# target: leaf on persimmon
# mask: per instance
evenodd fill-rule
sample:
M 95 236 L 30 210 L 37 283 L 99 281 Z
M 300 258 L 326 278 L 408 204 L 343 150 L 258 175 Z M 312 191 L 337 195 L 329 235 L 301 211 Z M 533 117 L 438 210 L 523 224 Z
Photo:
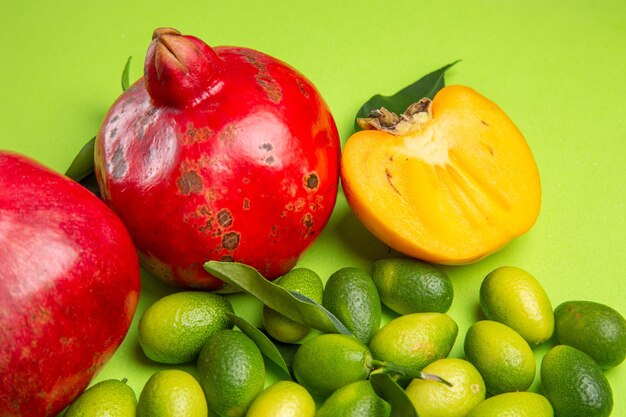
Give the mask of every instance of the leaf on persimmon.
M 403 113 L 410 105 L 417 102 L 423 98 L 433 99 L 435 94 L 445 86 L 445 80 L 444 76 L 447 70 L 460 61 L 457 60 L 434 71 L 422 77 L 413 83 L 392 95 L 388 96 L 377 94 L 373 96 L 363 104 L 356 115 L 356 119 L 369 117 L 372 111 L 383 107 L 388 110 L 394 113 L 399 114 Z M 359 126 L 355 123 L 355 129 L 360 130 Z

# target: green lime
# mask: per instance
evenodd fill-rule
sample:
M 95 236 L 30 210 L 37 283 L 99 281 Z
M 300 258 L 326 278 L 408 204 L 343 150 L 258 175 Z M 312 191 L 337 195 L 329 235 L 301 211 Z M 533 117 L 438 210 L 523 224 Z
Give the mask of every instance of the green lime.
M 247 412 L 246 417 L 315 417 L 316 409 L 315 401 L 304 387 L 292 381 L 279 381 L 266 388 L 255 398 Z
M 163 297 L 150 306 L 141 317 L 138 328 L 139 342 L 145 355 L 156 362 L 170 364 L 178 364 L 192 362 L 197 358 L 200 350 L 210 334 L 221 329 L 230 329 L 233 325 L 225 314 L 234 312 L 232 306 L 226 298 L 217 294 L 197 291 L 183 291 Z
M 573 346 L 589 355 L 604 369 L 612 368 L 623 362 L 626 357 L 626 321 L 622 315 L 611 307 L 599 303 L 588 301 L 569 301 L 561 304 L 555 309 L 556 335 L 559 343 Z
M 479 371 L 484 379 L 487 391 L 493 394 L 516 391 L 524 391 L 529 388 L 534 380 L 536 371 L 536 364 L 534 355 L 529 345 L 519 334 L 509 327 L 501 323 L 484 319 L 471 325 L 465 336 L 464 347 L 466 357 Z
M 389 417 L 391 412 L 391 406 L 376 394 L 369 380 L 367 380 L 353 382 L 338 389 L 330 395 L 323 404 L 316 415 L 316 417 Z
M 451 384 L 451 386 L 433 380 L 419 379 L 413 379 L 406 389 L 406 393 L 411 400 L 417 412 L 420 417 L 463 417 L 485 398 L 486 392 L 484 381 L 478 370 L 467 360 L 452 358 L 443 358 L 430 364 L 424 368 L 423 372 L 439 376 Z
M 458 331 L 458 327 L 455 321 L 448 315 L 441 313 L 414 313 L 397 317 L 385 324 L 373 337 L 369 346 L 375 359 L 389 362 L 414 372 L 419 372 L 428 364 L 438 359 L 445 358 L 453 347 Z
M 381 320 L 381 304 L 377 289 L 372 279 L 367 272 L 353 267 L 347 267 L 337 271 L 330 276 L 326 283 L 323 296 L 323 305 L 340 320 L 355 337 L 367 345 L 375 332 L 379 329 Z
M 276 340 L 287 343 L 294 343 L 299 341 L 311 332 L 311 328 L 288 318 L 264 305 L 262 318 L 265 329 Z M 277 280 L 275 283 L 290 291 L 299 293 L 321 304 L 323 293 L 323 283 L 318 274 L 311 270 L 306 268 L 296 268 L 291 270 Z
M 374 263 L 372 270 L 372 277 L 378 289 L 382 303 L 398 314 L 407 314 L 421 312 L 435 312 L 444 313 L 448 311 L 453 301 L 453 287 L 450 279 L 443 271 L 433 265 L 418 260 L 405 258 L 390 258 L 380 260 Z
M 552 336 L 554 329 L 554 317 L 551 303 L 546 293 L 541 285 L 531 274 L 524 270 L 516 267 L 500 267 L 488 274 L 483 281 L 480 290 L 480 304 L 487 319 L 500 322 L 507 325 L 517 332 L 530 344 L 538 344 L 547 340 Z
M 163 370 L 152 375 L 141 392 L 137 406 L 137 417 L 206 417 L 208 413 L 207 405 L 204 394 L 200 385 L 196 379 L 188 373 L 180 370 Z
M 85 390 L 68 408 L 64 414 L 64 417 L 135 417 L 137 401 L 134 391 L 122 380 L 109 379 L 98 383 Z
M 240 417 L 244 415 L 252 401 L 264 389 L 265 379 L 265 368 L 262 354 L 254 342 L 242 332 L 234 330 L 219 330 L 209 336 L 199 355 L 198 361 L 199 381 L 204 391 L 209 407 L 222 417 Z
M 298 348 L 293 361 L 293 369 L 296 380 L 314 395 L 322 397 L 326 397 L 336 390 L 352 382 L 366 379 L 371 369 L 372 363 L 372 357 L 368 347 L 354 337 L 341 334 L 332 334 L 328 333 L 316 336 L 307 340 Z
M 608 417 L 611 413 L 613 406 L 613 397 L 612 390 L 607 379 L 599 365 L 587 354 L 573 347 L 565 345 L 556 345 L 543 358 L 540 369 L 542 386 L 546 396 L 552 405 L 557 416 L 586 417 Z
M 552 407 L 548 400 L 540 394 L 529 392 L 512 392 L 501 394 L 488 398 L 476 406 L 466 417 L 553 417 L 554 415 Z

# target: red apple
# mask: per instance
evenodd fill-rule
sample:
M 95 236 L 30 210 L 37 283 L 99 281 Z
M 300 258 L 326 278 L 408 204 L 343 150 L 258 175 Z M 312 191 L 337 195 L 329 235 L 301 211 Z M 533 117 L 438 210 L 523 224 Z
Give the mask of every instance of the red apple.
M 122 341 L 127 332 L 137 305 L 140 285 L 138 258 L 130 237 L 122 223 L 106 205 L 77 183 L 23 156 L 0 150 L 0 417 L 30 417 L 55 416 L 85 389 L 94 375 L 110 358 Z

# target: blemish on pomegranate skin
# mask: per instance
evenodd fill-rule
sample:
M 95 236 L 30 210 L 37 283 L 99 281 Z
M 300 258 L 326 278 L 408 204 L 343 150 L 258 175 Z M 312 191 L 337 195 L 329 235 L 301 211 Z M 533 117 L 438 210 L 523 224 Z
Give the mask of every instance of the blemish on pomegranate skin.
M 59 338 L 59 340 L 60 344 L 64 347 L 70 346 L 72 342 L 72 341 L 70 338 L 63 336 Z
M 255 55 L 249 53 L 245 55 L 246 60 L 252 64 L 258 71 L 255 77 L 257 83 L 265 92 L 270 101 L 278 104 L 282 99 L 282 88 L 270 74 L 265 64 L 258 60 Z
M 217 221 L 220 226 L 224 228 L 229 228 L 233 223 L 233 219 L 232 215 L 230 211 L 226 209 L 223 209 L 218 212 L 217 217 Z
M 314 225 L 313 217 L 310 213 L 306 213 L 303 217 L 302 219 L 302 223 L 309 232 L 313 227 Z
M 264 160 L 266 164 L 271 165 L 275 162 L 275 160 L 274 156 L 271 155 L 267 157 Z
M 235 141 L 238 134 L 238 130 L 237 126 L 233 124 L 230 124 L 226 126 L 219 132 L 218 137 L 219 141 L 227 145 L 232 145 Z
M 228 255 L 224 255 L 219 258 L 219 260 L 223 262 L 234 262 L 234 258 L 232 256 Z
M 249 210 L 250 208 L 250 200 L 248 198 L 244 198 L 243 203 L 243 209 L 245 210 Z
M 192 144 L 197 143 L 204 142 L 210 139 L 213 135 L 213 131 L 208 127 L 196 128 L 190 123 L 187 125 L 187 129 L 183 137 L 183 144 Z
M 189 171 L 180 176 L 176 182 L 178 188 L 183 195 L 188 195 L 202 191 L 202 179 L 199 174 L 195 171 Z
M 294 203 L 294 210 L 297 212 L 302 211 L 306 204 L 304 199 L 302 198 L 298 198 Z
M 229 232 L 225 234 L 224 234 L 222 238 L 222 246 L 227 249 L 232 250 L 236 249 L 239 245 L 240 241 L 240 234 L 236 232 Z
M 142 140 L 144 136 L 145 130 L 144 126 L 143 125 L 139 127 L 137 131 L 137 138 L 138 140 Z
M 203 225 L 198 228 L 199 231 L 207 235 L 211 235 L 215 237 L 215 236 L 220 234 L 220 231 L 216 231 L 211 220 L 206 220 L 206 221 Z
M 310 190 L 314 190 L 318 188 L 319 184 L 319 180 L 317 175 L 314 173 L 310 173 L 305 179 L 305 183 L 306 187 Z
M 282 99 L 282 91 L 278 83 L 272 78 L 268 75 L 266 76 L 258 74 L 256 78 L 258 83 L 265 91 L 270 101 L 274 103 L 279 103 Z
M 126 173 L 127 169 L 127 165 L 122 147 L 118 147 L 114 152 L 111 163 L 111 170 L 110 168 L 111 173 L 114 178 L 120 178 Z
M 289 196 L 294 197 L 296 196 L 298 191 L 298 186 L 297 188 L 296 184 L 290 184 L 287 188 L 287 192 Z
M 269 152 L 273 150 L 273 147 L 271 143 L 265 143 L 261 145 L 260 144 L 259 149 Z
M 300 91 L 305 98 L 309 98 L 309 94 L 303 82 L 299 79 L 298 78 L 297 83 L 300 90 Z

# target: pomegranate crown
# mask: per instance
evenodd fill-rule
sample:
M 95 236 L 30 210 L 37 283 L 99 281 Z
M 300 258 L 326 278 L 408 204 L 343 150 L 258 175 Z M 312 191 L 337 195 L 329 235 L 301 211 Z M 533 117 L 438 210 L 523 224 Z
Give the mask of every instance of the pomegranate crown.
M 172 28 L 158 28 L 153 31 L 152 41 L 148 49 L 144 66 L 145 85 L 148 92 L 156 106 L 166 106 L 183 108 L 195 105 L 216 92 L 220 86 L 218 75 L 220 70 L 220 64 L 221 60 L 212 48 L 196 37 L 184 35 Z

